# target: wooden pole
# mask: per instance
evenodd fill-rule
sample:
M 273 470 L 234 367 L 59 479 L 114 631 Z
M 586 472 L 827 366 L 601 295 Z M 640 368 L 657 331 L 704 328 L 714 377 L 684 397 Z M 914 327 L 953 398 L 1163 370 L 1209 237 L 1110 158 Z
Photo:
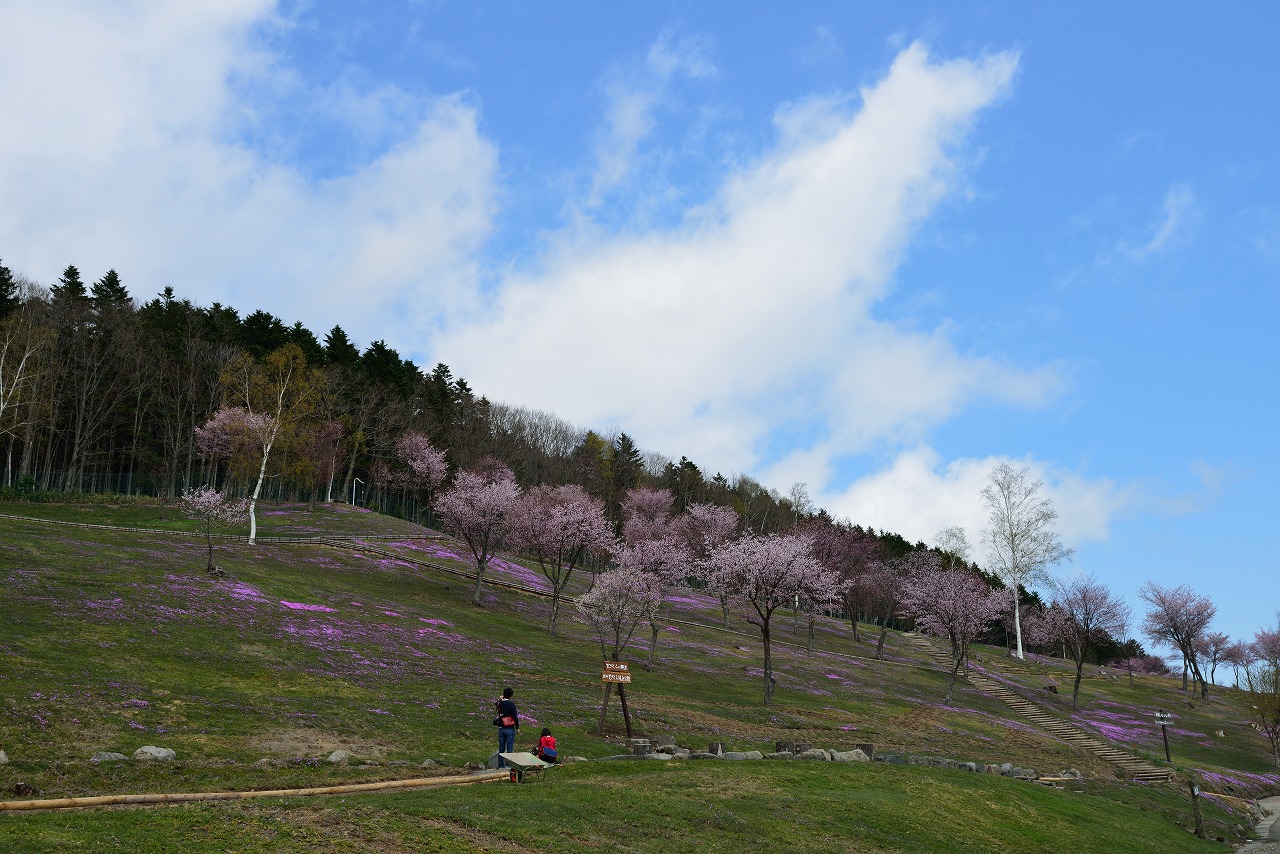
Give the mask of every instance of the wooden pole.
M 1191 796 L 1195 823 L 1195 837 L 1206 840 L 1207 836 L 1203 818 L 1199 803 L 1199 797 L 1200 791 L 1193 778 L 1189 774 L 1188 779 L 1189 792 Z
M 500 774 L 495 772 L 460 776 L 421 778 L 299 789 L 265 790 L 226 792 L 134 794 L 0 802 L 0 811 L 44 810 L 117 805 L 176 803 L 199 801 L 251 799 L 258 798 L 330 795 L 449 785 L 467 785 L 506 779 L 507 775 L 505 771 Z
M 606 714 L 613 687 L 613 683 L 605 683 L 605 688 L 600 717 L 597 729 L 596 736 L 602 736 L 606 718 Z
M 624 688 L 622 684 L 618 684 L 618 691 L 621 701 L 623 711 L 626 730 L 626 734 L 628 739 L 632 738 L 632 729 Z

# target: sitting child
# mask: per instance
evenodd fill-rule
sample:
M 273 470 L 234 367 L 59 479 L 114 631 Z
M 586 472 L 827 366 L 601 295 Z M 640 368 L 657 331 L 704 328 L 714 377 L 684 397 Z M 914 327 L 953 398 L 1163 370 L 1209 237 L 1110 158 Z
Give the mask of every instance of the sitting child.
M 545 762 L 554 763 L 557 761 L 558 753 L 556 747 L 556 740 L 549 728 L 543 728 L 538 744 L 534 750 L 534 754 Z

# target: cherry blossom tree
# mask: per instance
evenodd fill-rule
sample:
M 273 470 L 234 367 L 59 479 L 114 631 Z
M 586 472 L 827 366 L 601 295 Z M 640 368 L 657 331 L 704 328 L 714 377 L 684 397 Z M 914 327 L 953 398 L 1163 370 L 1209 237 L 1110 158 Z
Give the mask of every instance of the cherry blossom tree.
M 747 535 L 723 544 L 710 553 L 707 563 L 708 574 L 713 587 L 724 592 L 731 601 L 741 604 L 747 612 L 747 620 L 760 630 L 763 643 L 764 671 L 764 701 L 767 706 L 773 702 L 774 686 L 771 641 L 771 619 L 776 610 L 792 603 L 811 577 L 826 571 L 811 553 L 812 539 L 801 535 Z
M 423 433 L 411 431 L 400 436 L 395 446 L 396 457 L 406 466 L 401 478 L 402 484 L 413 492 L 422 494 L 429 513 L 431 510 L 437 491 L 447 476 L 448 471 L 445 452 L 435 447 Z M 419 511 L 419 521 L 421 521 L 421 511 Z
M 1216 684 L 1216 667 L 1220 664 L 1225 662 L 1225 654 L 1231 643 L 1230 637 L 1222 632 L 1207 632 L 1202 635 L 1197 645 L 1197 656 L 1204 666 L 1209 670 L 1209 684 Z
M 220 409 L 203 425 L 195 429 L 196 447 L 204 457 L 228 459 L 231 476 L 253 477 L 253 468 L 257 469 L 256 481 L 248 503 L 248 514 L 250 526 L 249 544 L 256 543 L 256 505 L 266 473 L 267 465 L 279 431 L 278 421 L 269 415 L 250 411 L 240 407 L 225 407 Z
M 680 532 L 695 562 L 695 567 L 704 566 L 711 553 L 729 540 L 737 530 L 741 520 L 737 512 L 732 508 L 713 504 L 695 503 L 688 506 L 685 513 L 678 518 Z M 725 591 L 717 588 L 710 573 L 699 572 L 699 576 L 719 596 L 724 628 L 728 628 L 729 610 L 729 600 Z
M 813 652 L 817 620 L 822 614 L 839 607 L 843 599 L 845 584 L 836 573 L 830 570 L 819 561 L 815 560 L 812 566 L 804 575 L 796 595 L 797 609 L 806 617 L 806 647 L 808 652 Z
M 682 583 L 692 570 L 693 559 L 684 541 L 670 536 L 665 536 L 658 539 L 645 539 L 629 544 L 622 548 L 617 558 L 620 566 L 652 576 L 660 587 Z M 658 606 L 653 609 L 649 617 L 651 637 L 648 656 L 645 666 L 646 670 L 652 670 L 660 631 L 661 599 Z
M 1252 665 L 1257 659 L 1254 653 L 1252 644 L 1239 641 L 1234 641 L 1223 652 L 1223 662 L 1233 668 L 1234 685 L 1237 691 L 1240 687 L 1240 671 Z
M 1276 629 L 1262 629 L 1255 633 L 1255 637 L 1251 647 L 1251 651 L 1255 659 L 1265 661 L 1276 667 L 1280 667 L 1280 615 L 1278 615 Z
M 839 524 L 824 520 L 815 520 L 805 524 L 801 530 L 814 538 L 813 553 L 828 569 L 837 574 L 843 583 L 841 589 L 844 608 L 849 619 L 854 641 L 861 641 L 859 623 L 861 616 L 875 613 L 880 602 L 875 584 L 877 580 L 884 580 L 875 575 L 877 569 L 882 568 L 879 543 L 877 539 L 847 524 Z
M 1053 527 L 1058 515 L 1048 498 L 1042 496 L 1043 482 L 1033 478 L 1029 467 L 1017 468 L 1002 462 L 991 470 L 981 496 L 988 511 L 988 526 L 983 533 L 989 565 L 1004 582 L 1012 595 L 1017 658 L 1024 658 L 1020 617 L 1019 587 L 1046 580 L 1048 567 L 1072 556 L 1072 550 L 1064 547 Z
M 243 500 L 231 500 L 209 486 L 203 486 L 198 488 L 186 490 L 180 499 L 186 515 L 199 521 L 202 531 L 206 536 L 208 548 L 207 568 L 208 572 L 216 572 L 212 535 L 214 528 L 220 525 L 242 522 L 248 514 L 248 503 Z
M 669 490 L 640 487 L 628 490 L 622 502 L 623 535 L 626 542 L 630 544 L 645 540 L 659 540 L 671 535 L 673 496 Z
M 1076 667 L 1072 698 L 1073 708 L 1078 710 L 1078 699 L 1084 664 L 1089 653 L 1099 641 L 1118 634 L 1126 621 L 1128 607 L 1092 576 L 1087 576 L 1056 584 L 1057 595 L 1053 606 L 1060 616 L 1056 623 L 1057 631 Z
M 1151 606 L 1143 621 L 1143 632 L 1152 642 L 1171 646 L 1182 655 L 1184 663 L 1183 690 L 1187 689 L 1187 668 L 1200 687 L 1201 697 L 1208 697 L 1208 685 L 1201 672 L 1197 650 L 1203 636 L 1216 613 L 1216 607 L 1208 598 L 1195 593 L 1186 585 L 1165 589 L 1150 581 L 1138 591 L 1138 597 Z
M 986 626 L 1003 608 L 1003 594 L 991 589 L 982 579 L 965 570 L 927 569 L 913 573 L 904 580 L 902 606 L 905 613 L 915 618 L 917 629 L 948 640 L 953 662 L 945 698 L 948 703 L 952 701 L 953 687 L 961 667 L 967 659 L 970 645 Z
M 560 601 L 576 567 L 587 556 L 596 552 L 612 552 L 618 549 L 612 527 L 606 517 L 603 503 L 575 484 L 557 487 L 541 486 L 529 490 L 514 506 L 508 524 L 507 533 L 512 546 L 531 554 L 552 586 L 552 597 L 548 628 L 550 636 L 555 636 Z
M 662 584 L 656 575 L 625 565 L 598 575 L 592 589 L 575 600 L 576 607 L 585 621 L 597 632 L 603 658 L 617 661 L 628 646 L 636 630 L 644 622 L 650 620 L 662 601 Z
M 480 605 L 483 577 L 492 554 L 520 495 L 520 490 L 509 469 L 491 465 L 486 467 L 484 474 L 466 470 L 458 472 L 453 485 L 441 494 L 437 501 L 437 513 L 470 550 L 475 570 L 472 604 Z

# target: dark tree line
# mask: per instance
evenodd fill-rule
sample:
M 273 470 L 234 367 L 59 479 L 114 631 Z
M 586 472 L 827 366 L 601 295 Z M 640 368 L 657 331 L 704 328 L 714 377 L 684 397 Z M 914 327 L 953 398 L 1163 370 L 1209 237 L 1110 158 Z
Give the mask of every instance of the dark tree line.
M 413 497 L 396 474 L 404 468 L 396 453 L 397 441 L 408 432 L 422 433 L 446 453 L 450 471 L 471 468 L 490 457 L 508 464 L 522 486 L 578 484 L 603 501 L 615 521 L 627 490 L 643 486 L 670 489 L 678 512 L 694 502 L 734 506 L 748 529 L 763 532 L 789 529 L 808 515 L 808 509 L 746 476 L 707 475 L 686 456 L 675 462 L 641 450 L 628 434 L 606 435 L 576 427 L 551 413 L 500 404 L 476 393 L 444 363 L 425 371 L 380 340 L 360 348 L 338 324 L 320 338 L 300 323 L 291 324 L 260 309 L 245 315 L 219 303 L 201 307 L 177 296 L 171 286 L 143 304 L 133 299 L 114 269 L 89 285 L 72 265 L 48 288 L 0 265 L 0 325 L 10 345 L 0 380 L 0 441 L 0 486 L 31 492 L 112 492 L 173 497 L 188 488 L 226 481 L 229 471 L 199 453 L 195 432 L 229 401 L 226 372 L 246 357 L 259 363 L 291 346 L 301 353 L 314 394 L 298 433 L 304 437 L 326 430 L 335 434 L 341 464 L 330 479 L 305 441 L 289 443 L 273 460 L 266 496 L 276 500 L 320 500 L 332 496 L 399 513 Z M 14 377 L 14 352 L 28 353 L 21 377 Z

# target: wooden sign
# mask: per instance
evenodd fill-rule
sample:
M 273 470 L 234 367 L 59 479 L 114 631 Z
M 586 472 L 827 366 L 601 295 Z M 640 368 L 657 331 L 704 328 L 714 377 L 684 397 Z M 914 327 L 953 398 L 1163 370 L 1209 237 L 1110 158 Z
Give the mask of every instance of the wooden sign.
M 609 661 L 605 660 L 603 666 L 605 671 L 625 672 L 629 672 L 629 667 L 628 663 L 624 662 Z
M 627 684 L 631 683 L 632 679 L 630 672 L 623 672 L 611 671 L 605 670 L 601 675 L 602 682 Z

